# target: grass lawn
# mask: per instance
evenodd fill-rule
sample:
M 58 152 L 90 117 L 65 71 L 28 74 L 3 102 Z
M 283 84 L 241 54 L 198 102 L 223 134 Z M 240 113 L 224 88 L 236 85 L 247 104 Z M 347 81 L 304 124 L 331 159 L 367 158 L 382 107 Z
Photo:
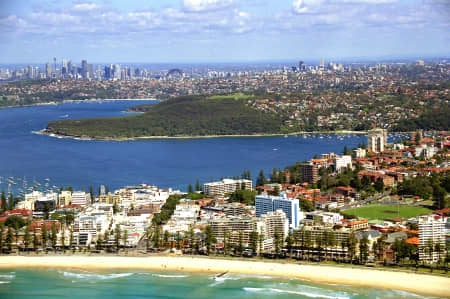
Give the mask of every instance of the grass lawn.
M 386 205 L 372 205 L 374 206 L 369 206 L 350 209 L 343 211 L 343 213 L 360 217 L 371 219 L 391 219 L 397 217 L 408 218 L 431 212 L 431 210 L 425 208 L 413 206 L 408 206 Z
M 242 93 L 232 93 L 234 94 L 224 95 L 215 95 L 210 97 L 211 99 L 226 98 L 242 99 L 246 99 L 251 98 L 254 96 L 252 95 L 246 95 Z

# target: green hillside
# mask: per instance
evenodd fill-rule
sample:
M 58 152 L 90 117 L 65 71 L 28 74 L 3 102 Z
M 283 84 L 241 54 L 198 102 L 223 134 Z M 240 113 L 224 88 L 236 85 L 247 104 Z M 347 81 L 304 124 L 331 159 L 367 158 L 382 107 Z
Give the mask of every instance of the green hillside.
M 281 118 L 275 114 L 262 112 L 246 105 L 246 100 L 226 97 L 220 98 L 210 98 L 198 96 L 184 96 L 159 103 L 136 106 L 133 111 L 145 112 L 140 115 L 119 117 L 53 121 L 48 123 L 47 132 L 71 136 L 87 136 L 95 138 L 129 138 L 147 136 L 196 136 L 219 135 L 237 135 L 267 133 L 281 133 L 283 122 Z

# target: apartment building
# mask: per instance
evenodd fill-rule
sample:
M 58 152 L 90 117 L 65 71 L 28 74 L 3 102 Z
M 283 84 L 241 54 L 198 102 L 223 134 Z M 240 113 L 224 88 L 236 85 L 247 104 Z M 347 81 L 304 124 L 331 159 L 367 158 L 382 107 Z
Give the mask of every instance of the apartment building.
M 446 233 L 445 227 L 446 223 L 444 218 L 439 216 L 430 215 L 418 216 L 419 236 L 419 258 L 421 261 L 432 262 L 437 262 L 441 258 L 445 257 L 445 237 L 446 239 L 445 231 Z M 436 251 L 436 244 L 440 243 L 441 252 Z
M 241 189 L 251 190 L 253 189 L 252 182 L 251 180 L 243 179 L 238 180 L 228 179 L 224 179 L 222 180 L 217 182 L 205 183 L 204 186 L 204 193 L 211 196 L 218 195 L 222 195 L 226 193 L 229 193 L 234 192 Z

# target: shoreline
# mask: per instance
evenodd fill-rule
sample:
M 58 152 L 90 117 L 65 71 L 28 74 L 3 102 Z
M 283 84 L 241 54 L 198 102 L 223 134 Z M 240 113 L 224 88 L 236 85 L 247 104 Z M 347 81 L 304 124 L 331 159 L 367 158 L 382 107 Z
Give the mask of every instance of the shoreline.
M 144 136 L 128 138 L 99 137 L 95 137 L 72 135 L 68 135 L 58 134 L 53 132 L 46 129 L 43 129 L 37 132 L 42 135 L 47 135 L 51 137 L 60 138 L 80 140 L 93 141 L 134 141 L 138 140 L 159 139 L 195 139 L 218 138 L 227 138 L 258 137 L 266 137 L 289 136 L 310 134 L 317 135 L 321 134 L 346 135 L 366 135 L 368 131 L 351 131 L 347 130 L 339 131 L 315 131 L 311 132 L 303 131 L 295 132 L 284 134 L 285 133 L 262 134 L 253 134 L 219 135 L 200 135 L 178 136 Z M 401 134 L 408 134 L 411 132 L 395 132 Z
M 17 108 L 31 107 L 38 106 L 54 106 L 67 103 L 80 103 L 85 102 L 89 103 L 96 102 L 120 101 L 155 101 L 159 102 L 162 101 L 154 98 L 138 99 L 98 99 L 92 98 L 94 99 L 78 100 L 64 100 L 60 102 L 53 102 L 55 101 L 47 102 L 42 102 L 24 105 L 5 106 L 1 106 L 0 109 Z
M 128 270 L 132 269 L 140 270 L 177 271 L 200 273 L 210 273 L 215 274 L 227 272 L 234 274 L 252 274 L 303 279 L 319 283 L 337 284 L 399 290 L 429 296 L 450 297 L 449 289 L 450 283 L 450 278 L 441 276 L 413 273 L 361 268 L 303 264 L 280 262 L 249 260 L 239 260 L 190 256 L 146 256 L 142 257 L 132 256 L 101 256 L 56 255 L 52 256 L 0 256 L 0 269 L 31 268 L 57 268 L 87 270 Z

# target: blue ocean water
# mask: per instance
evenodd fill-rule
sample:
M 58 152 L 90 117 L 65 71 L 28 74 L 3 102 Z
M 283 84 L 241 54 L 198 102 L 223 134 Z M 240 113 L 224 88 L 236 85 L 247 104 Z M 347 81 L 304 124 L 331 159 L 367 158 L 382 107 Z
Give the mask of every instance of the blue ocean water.
M 214 274 L 198 274 L 178 272 L 116 271 L 112 272 L 86 271 L 63 269 L 16 270 L 0 270 L 0 298 L 132 298 L 181 298 L 186 299 L 217 298 L 317 298 L 332 299 L 348 299 L 365 298 L 369 299 L 430 298 L 415 294 L 399 291 L 374 288 L 323 284 L 318 284 L 302 280 L 264 276 L 227 274 L 219 280 L 214 280 Z
M 97 102 L 68 103 L 57 105 L 0 109 L 0 176 L 6 177 L 25 178 L 28 182 L 35 181 L 43 183 L 48 177 L 50 186 L 70 186 L 87 190 L 89 186 L 107 185 L 112 189 L 124 186 L 143 183 L 152 184 L 165 188 L 169 187 L 186 190 L 188 184 L 194 184 L 197 178 L 202 182 L 206 182 L 223 177 L 239 175 L 245 170 L 249 169 L 255 179 L 261 168 L 270 174 L 274 167 L 281 168 L 312 157 L 316 154 L 331 152 L 341 153 L 345 145 L 352 148 L 367 138 L 361 135 L 348 135 L 340 138 L 334 135 L 314 135 L 307 138 L 303 136 L 251 137 L 192 139 L 164 139 L 114 142 L 115 141 L 88 141 L 68 139 L 61 139 L 32 133 L 45 128 L 48 121 L 61 119 L 115 116 L 126 115 L 123 111 L 132 106 L 153 101 L 107 101 Z M 7 189 L 7 183 L 3 178 L 1 188 Z

